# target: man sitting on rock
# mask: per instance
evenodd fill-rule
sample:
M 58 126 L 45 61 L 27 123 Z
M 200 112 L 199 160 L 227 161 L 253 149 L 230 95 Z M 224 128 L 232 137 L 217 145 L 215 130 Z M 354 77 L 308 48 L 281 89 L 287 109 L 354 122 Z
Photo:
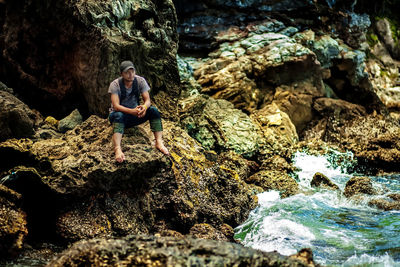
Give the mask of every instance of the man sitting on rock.
M 149 93 L 150 87 L 143 77 L 136 75 L 135 67 L 131 61 L 123 61 L 120 66 L 121 76 L 123 77 L 118 78 L 111 82 L 108 92 L 111 94 L 111 105 L 109 119 L 113 126 L 113 135 L 112 139 L 115 152 L 115 158 L 117 162 L 122 162 L 126 159 L 121 148 L 121 142 L 123 133 L 125 128 L 129 128 L 143 123 L 148 120 L 150 121 L 150 128 L 154 134 L 156 145 L 155 143 L 156 148 L 166 155 L 170 155 L 168 149 L 164 146 L 162 137 L 163 131 L 160 114 L 156 107 L 151 106 L 150 96 Z M 140 93 L 144 101 L 144 105 L 139 105 L 139 101 Z

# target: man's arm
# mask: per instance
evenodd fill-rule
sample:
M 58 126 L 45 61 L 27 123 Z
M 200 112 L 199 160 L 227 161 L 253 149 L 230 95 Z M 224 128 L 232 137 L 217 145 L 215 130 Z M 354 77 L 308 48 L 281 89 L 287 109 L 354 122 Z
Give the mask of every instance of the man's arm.
M 138 116 L 139 112 L 139 108 L 137 107 L 133 109 L 125 107 L 121 105 L 120 104 L 119 98 L 118 94 L 111 94 L 111 100 L 113 107 L 115 111 L 119 111 L 124 113 L 129 114 L 136 116 Z

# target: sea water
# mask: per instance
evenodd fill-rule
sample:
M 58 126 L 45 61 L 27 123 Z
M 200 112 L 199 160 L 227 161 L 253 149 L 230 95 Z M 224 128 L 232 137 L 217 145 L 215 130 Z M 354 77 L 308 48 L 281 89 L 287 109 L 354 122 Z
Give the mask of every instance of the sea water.
M 331 152 L 328 156 L 314 156 L 298 151 L 293 160 L 295 165 L 298 169 L 295 176 L 303 193 L 281 199 L 278 191 L 270 191 L 259 194 L 259 206 L 251 212 L 247 221 L 235 229 L 235 238 L 241 241 L 243 245 L 266 251 L 277 251 L 284 255 L 291 255 L 306 247 L 311 248 L 316 262 L 323 265 L 336 266 L 400 266 L 400 211 L 384 211 L 368 206 L 368 199 L 362 202 L 351 202 L 338 191 L 312 188 L 310 185 L 313 175 L 317 172 L 323 173 L 343 191 L 346 183 L 354 174 L 349 174 L 349 169 L 354 162 L 350 153 Z M 385 193 L 400 193 L 400 175 L 391 175 L 393 176 L 371 177 L 374 187 L 385 190 Z

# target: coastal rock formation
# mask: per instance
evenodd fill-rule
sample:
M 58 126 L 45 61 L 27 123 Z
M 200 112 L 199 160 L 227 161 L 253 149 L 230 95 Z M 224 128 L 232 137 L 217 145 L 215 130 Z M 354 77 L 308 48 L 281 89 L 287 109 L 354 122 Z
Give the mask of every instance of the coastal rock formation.
M 69 249 L 64 251 L 48 264 L 48 266 L 58 266 L 103 265 L 123 266 L 142 265 L 150 266 L 154 265 L 161 266 L 185 266 L 189 265 L 208 266 L 222 265 L 231 266 L 241 265 L 256 266 L 311 266 L 302 261 L 282 256 L 275 252 L 263 252 L 232 243 L 220 241 L 185 238 L 167 237 L 159 237 L 138 235 L 136 236 L 129 236 L 119 239 L 96 239 L 81 241 L 75 244 Z
M 15 256 L 22 248 L 24 240 L 28 232 L 27 226 L 26 215 L 20 208 L 21 202 L 21 195 L 1 184 L 0 185 L 0 256 L 4 257 L 5 256 Z
M 377 193 L 375 189 L 373 188 L 371 179 L 367 177 L 359 177 L 355 176 L 350 179 L 346 184 L 344 191 L 344 195 L 348 198 L 358 194 L 362 194 L 373 195 Z
M 36 188 L 38 193 L 51 204 L 48 212 L 56 223 L 55 230 L 56 234 L 70 241 L 100 236 L 105 237 L 159 231 L 156 229 L 173 230 L 186 234 L 196 223 L 208 223 L 221 231 L 223 224 L 235 226 L 244 221 L 249 213 L 257 204 L 257 198 L 247 184 L 243 182 L 235 170 L 216 164 L 218 157 L 213 157 L 211 152 L 207 152 L 183 130 L 169 122 L 165 122 L 164 139 L 171 152 L 171 158 L 166 157 L 153 147 L 149 125 L 142 125 L 126 132 L 123 141 L 126 160 L 123 164 L 117 164 L 113 157 L 111 139 L 112 129 L 108 121 L 92 115 L 82 124 L 69 131 L 60 138 L 32 141 L 9 140 L 0 145 L 0 153 L 8 153 L 12 160 L 7 164 L 2 164 L 2 171 L 21 165 L 33 167 L 39 172 L 20 171 L 20 190 L 23 198 L 28 196 L 32 188 Z M 23 181 L 37 181 L 30 188 L 23 188 Z M 33 213 L 34 219 L 39 217 Z
M 319 63 L 315 61 L 316 57 L 312 51 L 298 43 L 291 38 L 282 34 L 270 32 L 263 32 L 258 34 L 255 33 L 246 38 L 230 43 L 223 43 L 220 48 L 209 55 L 211 58 L 204 63 L 196 67 L 194 74 L 197 81 L 202 87 L 201 92 L 211 95 L 215 98 L 222 98 L 234 103 L 236 108 L 251 112 L 255 110 L 274 96 L 274 87 L 299 80 L 303 80 L 309 78 L 321 90 L 322 86 L 319 69 L 320 67 Z
M 155 96 L 159 91 L 166 92 L 169 100 L 173 103 L 173 99 L 179 95 L 179 79 L 176 62 L 178 36 L 176 30 L 177 19 L 172 1 L 101 1 L 75 1 L 67 3 L 60 1 L 54 1 L 38 6 L 35 1 L 7 1 L 4 6 L 6 15 L 0 26 L 3 33 L 0 41 L 2 49 L 1 79 L 16 89 L 24 97 L 24 101 L 39 110 L 57 111 L 64 116 L 77 107 L 87 110 L 92 114 L 105 115 L 109 108 L 108 84 L 119 75 L 119 62 L 126 59 L 134 60 L 138 74 L 146 77 Z M 175 111 L 170 109 L 167 114 L 173 115 Z

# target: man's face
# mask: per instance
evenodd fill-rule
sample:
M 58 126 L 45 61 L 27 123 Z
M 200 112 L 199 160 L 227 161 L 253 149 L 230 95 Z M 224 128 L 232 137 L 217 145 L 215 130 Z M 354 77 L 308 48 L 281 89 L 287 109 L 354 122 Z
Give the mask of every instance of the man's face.
M 122 76 L 124 80 L 129 81 L 133 81 L 135 74 L 135 73 L 134 69 L 129 69 L 127 70 L 123 72 L 122 71 Z

